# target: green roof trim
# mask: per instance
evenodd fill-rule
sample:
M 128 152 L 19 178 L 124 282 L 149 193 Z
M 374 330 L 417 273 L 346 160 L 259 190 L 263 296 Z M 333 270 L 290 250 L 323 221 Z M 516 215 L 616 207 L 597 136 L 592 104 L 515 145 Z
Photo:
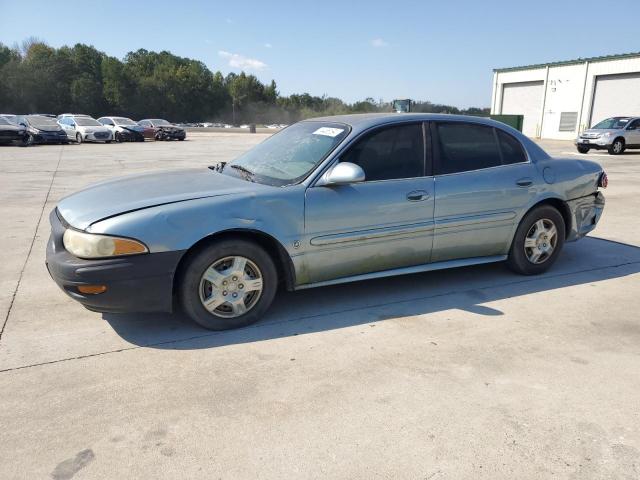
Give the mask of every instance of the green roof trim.
M 614 60 L 633 58 L 640 58 L 640 52 L 634 52 L 632 53 L 618 54 L 584 58 L 579 58 L 571 60 L 529 65 L 503 68 L 496 68 L 492 70 L 499 73 L 504 72 L 536 69 L 540 68 L 553 67 L 577 64 L 588 62 L 593 63 Z

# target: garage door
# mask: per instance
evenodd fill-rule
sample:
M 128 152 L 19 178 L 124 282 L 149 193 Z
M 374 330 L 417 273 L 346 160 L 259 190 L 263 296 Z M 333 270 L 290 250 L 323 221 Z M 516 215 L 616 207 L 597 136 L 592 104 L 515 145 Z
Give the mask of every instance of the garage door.
M 617 116 L 640 116 L 640 72 L 635 73 L 599 76 L 596 79 L 592 111 L 590 124 L 592 125 L 606 118 Z
M 531 82 L 509 83 L 503 85 L 502 105 L 501 112 L 503 114 L 524 115 L 523 126 L 523 134 L 530 136 L 536 136 L 540 117 L 543 94 L 543 81 L 535 81 Z

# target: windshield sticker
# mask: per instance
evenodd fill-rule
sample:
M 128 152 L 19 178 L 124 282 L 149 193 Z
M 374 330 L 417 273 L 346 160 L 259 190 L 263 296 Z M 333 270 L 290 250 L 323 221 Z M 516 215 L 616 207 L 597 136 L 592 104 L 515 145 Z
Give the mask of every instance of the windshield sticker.
M 335 128 L 326 127 L 322 127 L 313 132 L 314 135 L 321 135 L 331 137 L 335 137 L 342 133 L 345 129 Z

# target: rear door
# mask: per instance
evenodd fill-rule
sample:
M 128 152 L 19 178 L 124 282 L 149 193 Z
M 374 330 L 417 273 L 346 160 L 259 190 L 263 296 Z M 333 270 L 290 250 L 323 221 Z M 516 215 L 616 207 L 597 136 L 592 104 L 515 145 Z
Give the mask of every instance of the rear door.
M 306 191 L 305 222 L 307 249 L 305 264 L 310 282 L 319 282 L 348 276 L 422 264 L 429 262 L 433 235 L 434 186 L 429 167 L 425 167 L 425 131 L 421 122 L 383 127 L 366 134 L 341 156 L 339 160 L 358 164 L 365 171 L 365 182 L 347 185 L 311 187 Z
M 463 258 L 480 257 L 506 254 L 510 246 L 513 231 L 519 214 L 535 193 L 534 182 L 537 172 L 534 165 L 530 162 L 523 147 L 517 139 L 504 131 L 480 124 L 461 122 L 436 122 L 432 127 L 434 150 L 435 186 L 435 233 L 432 256 L 434 262 Z

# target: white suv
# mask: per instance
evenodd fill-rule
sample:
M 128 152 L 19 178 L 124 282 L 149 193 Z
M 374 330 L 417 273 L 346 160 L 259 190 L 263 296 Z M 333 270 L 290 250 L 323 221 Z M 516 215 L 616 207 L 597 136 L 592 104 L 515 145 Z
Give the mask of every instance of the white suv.
M 70 140 L 74 140 L 78 143 L 82 143 L 86 141 L 111 143 L 113 137 L 110 131 L 95 119 L 87 115 L 73 114 L 63 114 L 58 116 L 57 122 L 65 132 Z

